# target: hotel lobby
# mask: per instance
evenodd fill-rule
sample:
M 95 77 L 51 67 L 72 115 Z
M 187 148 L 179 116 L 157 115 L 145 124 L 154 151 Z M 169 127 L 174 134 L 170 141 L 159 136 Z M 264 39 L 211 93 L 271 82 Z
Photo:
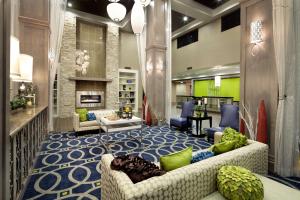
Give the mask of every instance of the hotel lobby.
M 300 0 L 37 0 L 0 0 L 0 77 L 0 134 L 1 138 L 0 171 L 0 200 L 52 200 L 56 199 L 125 200 L 226 200 L 268 200 L 283 199 L 300 200 L 300 124 L 300 55 Z

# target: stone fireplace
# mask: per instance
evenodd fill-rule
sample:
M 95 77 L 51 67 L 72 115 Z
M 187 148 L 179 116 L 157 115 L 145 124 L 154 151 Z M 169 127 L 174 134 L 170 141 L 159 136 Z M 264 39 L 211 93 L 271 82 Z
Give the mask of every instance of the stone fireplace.
M 97 25 L 77 19 L 75 13 L 67 12 L 65 16 L 65 20 L 64 31 L 61 50 L 61 65 L 59 73 L 59 102 L 58 115 L 62 118 L 71 118 L 75 109 L 80 106 L 77 101 L 77 94 L 84 91 L 100 91 L 103 93 L 101 103 L 94 106 L 86 106 L 87 108 L 102 109 L 116 109 L 118 98 L 118 80 L 119 58 L 119 28 L 111 25 Z M 84 76 L 75 71 L 75 53 L 76 49 L 87 50 L 91 58 L 89 67 L 88 68 L 88 73 Z

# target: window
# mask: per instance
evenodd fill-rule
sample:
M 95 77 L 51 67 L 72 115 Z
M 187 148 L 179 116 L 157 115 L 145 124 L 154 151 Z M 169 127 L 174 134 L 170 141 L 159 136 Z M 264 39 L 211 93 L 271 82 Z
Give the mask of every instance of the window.
M 189 32 L 185 34 L 177 39 L 177 48 L 180 48 L 188 45 L 198 41 L 198 29 L 195 30 L 190 32 Z
M 226 15 L 221 18 L 221 32 L 223 32 L 230 29 L 240 25 L 240 9 L 237 10 Z

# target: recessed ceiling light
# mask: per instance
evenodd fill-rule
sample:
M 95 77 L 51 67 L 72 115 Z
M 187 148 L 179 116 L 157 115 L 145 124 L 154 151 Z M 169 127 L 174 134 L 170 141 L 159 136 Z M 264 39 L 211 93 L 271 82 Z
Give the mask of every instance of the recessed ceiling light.
M 184 16 L 183 19 L 183 21 L 186 21 L 184 22 L 188 21 L 188 17 L 186 16 Z
M 67 7 L 72 7 L 72 3 L 70 2 L 69 1 L 67 5 L 69 6 Z

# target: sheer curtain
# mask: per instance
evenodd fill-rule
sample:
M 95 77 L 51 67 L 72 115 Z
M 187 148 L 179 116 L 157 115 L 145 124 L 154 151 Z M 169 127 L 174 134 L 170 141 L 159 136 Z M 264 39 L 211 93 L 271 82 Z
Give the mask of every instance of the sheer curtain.
M 295 34 L 295 38 L 296 50 L 295 48 L 296 54 L 295 53 L 296 63 L 296 78 L 297 76 L 296 85 L 296 91 L 297 113 L 296 124 L 297 126 L 295 130 L 296 130 L 295 141 L 295 145 L 294 166 L 294 175 L 300 177 L 300 122 L 300 72 L 300 1 L 298 0 L 294 0 L 294 16 Z
M 295 41 L 297 33 L 295 27 L 297 23 L 294 13 L 294 6 L 296 6 L 298 0 L 273 0 L 273 30 L 274 38 L 275 58 L 278 77 L 279 91 L 279 98 L 275 136 L 275 171 L 282 176 L 290 176 L 299 175 L 299 168 L 296 167 L 299 159 L 299 146 L 298 148 L 299 130 L 300 127 L 297 119 L 300 111 L 299 107 L 300 99 L 296 91 L 300 89 L 297 84 L 299 81 L 300 77 L 295 75 L 300 71 L 299 67 L 296 67 L 296 50 Z
M 165 114 L 166 122 L 169 122 L 171 117 L 172 101 L 171 102 L 172 94 L 172 29 L 171 4 L 171 0 L 167 0 L 165 4 L 166 14 L 165 14 L 167 26 L 166 31 L 166 37 L 167 43 L 166 41 L 167 46 L 166 57 L 166 109 Z
M 141 34 L 136 35 L 137 41 L 138 53 L 140 69 L 140 75 L 142 83 L 143 90 L 146 94 L 146 49 L 147 31 L 147 26 L 145 25 Z M 145 22 L 147 22 L 147 9 L 145 9 Z
M 50 90 L 49 111 L 49 125 L 50 130 L 53 130 L 53 89 L 55 78 L 55 77 L 59 63 L 60 48 L 61 46 L 63 32 L 64 22 L 64 17 L 66 8 L 67 0 L 51 0 L 50 3 L 50 28 L 51 32 L 50 39 L 50 50 L 49 54 L 50 64 Z

